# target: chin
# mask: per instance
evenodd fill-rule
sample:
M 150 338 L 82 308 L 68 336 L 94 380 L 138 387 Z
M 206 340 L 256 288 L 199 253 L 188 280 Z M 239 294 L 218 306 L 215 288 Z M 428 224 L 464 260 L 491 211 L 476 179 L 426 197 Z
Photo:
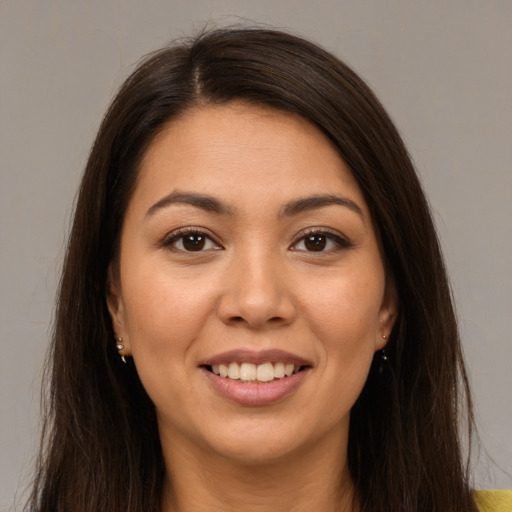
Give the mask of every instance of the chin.
M 292 446 L 288 443 L 275 443 L 274 440 L 266 440 L 260 438 L 256 440 L 246 440 L 239 443 L 232 440 L 228 446 L 217 446 L 216 449 L 217 454 L 231 463 L 242 466 L 253 466 L 278 465 L 279 463 L 288 461 L 298 450 L 296 446 Z
M 302 454 L 319 443 L 319 432 L 314 429 L 308 430 L 304 421 L 292 425 L 288 423 L 287 428 L 283 428 L 283 423 L 279 421 L 266 422 L 265 420 L 259 421 L 253 418 L 248 422 L 240 422 L 227 431 L 212 436 L 211 430 L 209 442 L 210 449 L 223 458 L 241 465 L 265 465 L 270 464 L 274 465 L 288 461 L 295 456 Z

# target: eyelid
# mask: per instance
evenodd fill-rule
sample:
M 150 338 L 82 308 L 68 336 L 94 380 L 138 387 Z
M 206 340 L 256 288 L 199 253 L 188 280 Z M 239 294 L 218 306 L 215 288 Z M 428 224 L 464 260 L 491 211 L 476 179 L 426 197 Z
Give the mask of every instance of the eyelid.
M 196 252 L 198 253 L 205 252 L 208 250 L 194 251 L 187 251 L 173 247 L 173 244 L 180 239 L 188 235 L 195 234 L 203 236 L 212 242 L 215 246 L 215 250 L 223 249 L 223 247 L 211 233 L 205 228 L 193 226 L 186 227 L 181 227 L 176 229 L 165 235 L 159 244 L 162 247 L 177 252 L 192 253 Z
M 325 236 L 336 243 L 338 245 L 338 249 L 346 249 L 350 248 L 354 245 L 348 238 L 337 231 L 330 228 L 322 227 L 310 227 L 302 230 L 297 233 L 294 240 L 290 246 L 290 250 L 299 250 L 293 248 L 308 235 L 321 235 Z M 329 251 L 318 251 L 319 253 L 324 252 L 331 252 Z M 309 252 L 315 252 L 313 251 L 306 251 Z

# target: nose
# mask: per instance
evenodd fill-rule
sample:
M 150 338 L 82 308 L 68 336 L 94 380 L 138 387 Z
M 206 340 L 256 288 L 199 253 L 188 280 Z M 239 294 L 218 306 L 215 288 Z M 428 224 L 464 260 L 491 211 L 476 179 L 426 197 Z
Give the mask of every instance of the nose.
M 296 306 L 293 299 L 291 275 L 287 272 L 279 258 L 264 254 L 259 250 L 256 254 L 244 254 L 234 258 L 227 271 L 227 276 L 224 283 L 223 292 L 218 305 L 218 315 L 225 324 L 244 326 L 254 329 L 266 329 L 289 325 L 296 317 Z

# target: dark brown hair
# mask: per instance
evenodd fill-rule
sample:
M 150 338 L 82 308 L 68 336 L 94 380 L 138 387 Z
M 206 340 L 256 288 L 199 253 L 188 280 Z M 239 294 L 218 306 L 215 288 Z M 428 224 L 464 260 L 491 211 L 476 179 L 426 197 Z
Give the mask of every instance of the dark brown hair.
M 471 404 L 447 277 L 430 212 L 412 164 L 397 130 L 367 85 L 341 61 L 310 42 L 282 32 L 259 29 L 226 29 L 207 32 L 192 40 L 171 45 L 147 57 L 122 86 L 104 118 L 91 151 L 81 185 L 61 281 L 49 367 L 48 408 L 34 489 L 29 508 L 41 512 L 76 511 L 145 512 L 158 510 L 165 470 L 157 431 L 154 407 L 141 385 L 132 362 L 124 367 L 116 353 L 114 337 L 105 299 L 108 267 L 116 258 L 123 219 L 144 151 L 167 122 L 196 104 L 220 104 L 237 100 L 294 112 L 318 126 L 334 144 L 356 178 L 370 208 L 381 242 L 387 271 L 398 291 L 400 312 L 386 350 L 390 359 L 382 369 L 380 354 L 376 356 L 367 382 L 351 413 L 348 454 L 350 467 L 363 512 L 465 512 L 475 510 L 460 447 L 459 418 L 464 410 L 470 427 L 472 423 Z

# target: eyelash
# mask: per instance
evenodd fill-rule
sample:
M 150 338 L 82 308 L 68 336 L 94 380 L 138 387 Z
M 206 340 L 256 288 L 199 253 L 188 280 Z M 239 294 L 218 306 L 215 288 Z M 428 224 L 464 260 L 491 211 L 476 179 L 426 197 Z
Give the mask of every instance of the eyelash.
M 296 240 L 290 245 L 290 250 L 315 253 L 314 252 L 324 253 L 343 250 L 351 248 L 353 244 L 338 234 L 325 229 L 310 229 L 297 233 Z M 219 250 L 223 247 L 215 241 L 212 237 L 203 230 L 196 228 L 181 228 L 173 232 L 162 241 L 161 246 L 173 251 L 186 253 L 201 252 L 206 251 L 201 247 L 199 251 L 188 250 L 185 248 L 179 248 L 175 246 L 176 242 L 181 241 L 182 245 L 185 237 L 190 236 L 204 237 L 205 243 L 211 242 L 215 246 L 205 250 Z M 297 249 L 296 246 L 300 243 L 306 243 L 307 237 L 324 237 L 327 243 L 331 240 L 337 247 L 326 250 L 322 249 L 318 251 L 313 250 L 309 251 L 306 249 Z
M 197 236 L 204 237 L 205 242 L 208 243 L 208 241 L 214 244 L 216 246 L 212 249 L 218 250 L 222 248 L 212 237 L 203 230 L 196 228 L 181 228 L 173 232 L 162 241 L 161 245 L 166 248 L 173 251 L 178 252 L 192 253 L 195 252 L 205 252 L 202 248 L 198 251 L 190 251 L 183 248 L 179 248 L 174 245 L 179 241 L 183 244 L 183 240 L 188 236 Z
M 297 246 L 300 242 L 305 243 L 308 237 L 324 237 L 326 240 L 334 243 L 337 246 L 331 249 L 317 251 L 309 251 L 302 249 L 301 250 L 305 252 L 316 252 L 325 253 L 352 248 L 353 244 L 335 232 L 326 229 L 314 228 L 310 228 L 298 233 L 296 239 L 291 246 L 291 248 Z M 295 251 L 300 249 L 291 249 Z

